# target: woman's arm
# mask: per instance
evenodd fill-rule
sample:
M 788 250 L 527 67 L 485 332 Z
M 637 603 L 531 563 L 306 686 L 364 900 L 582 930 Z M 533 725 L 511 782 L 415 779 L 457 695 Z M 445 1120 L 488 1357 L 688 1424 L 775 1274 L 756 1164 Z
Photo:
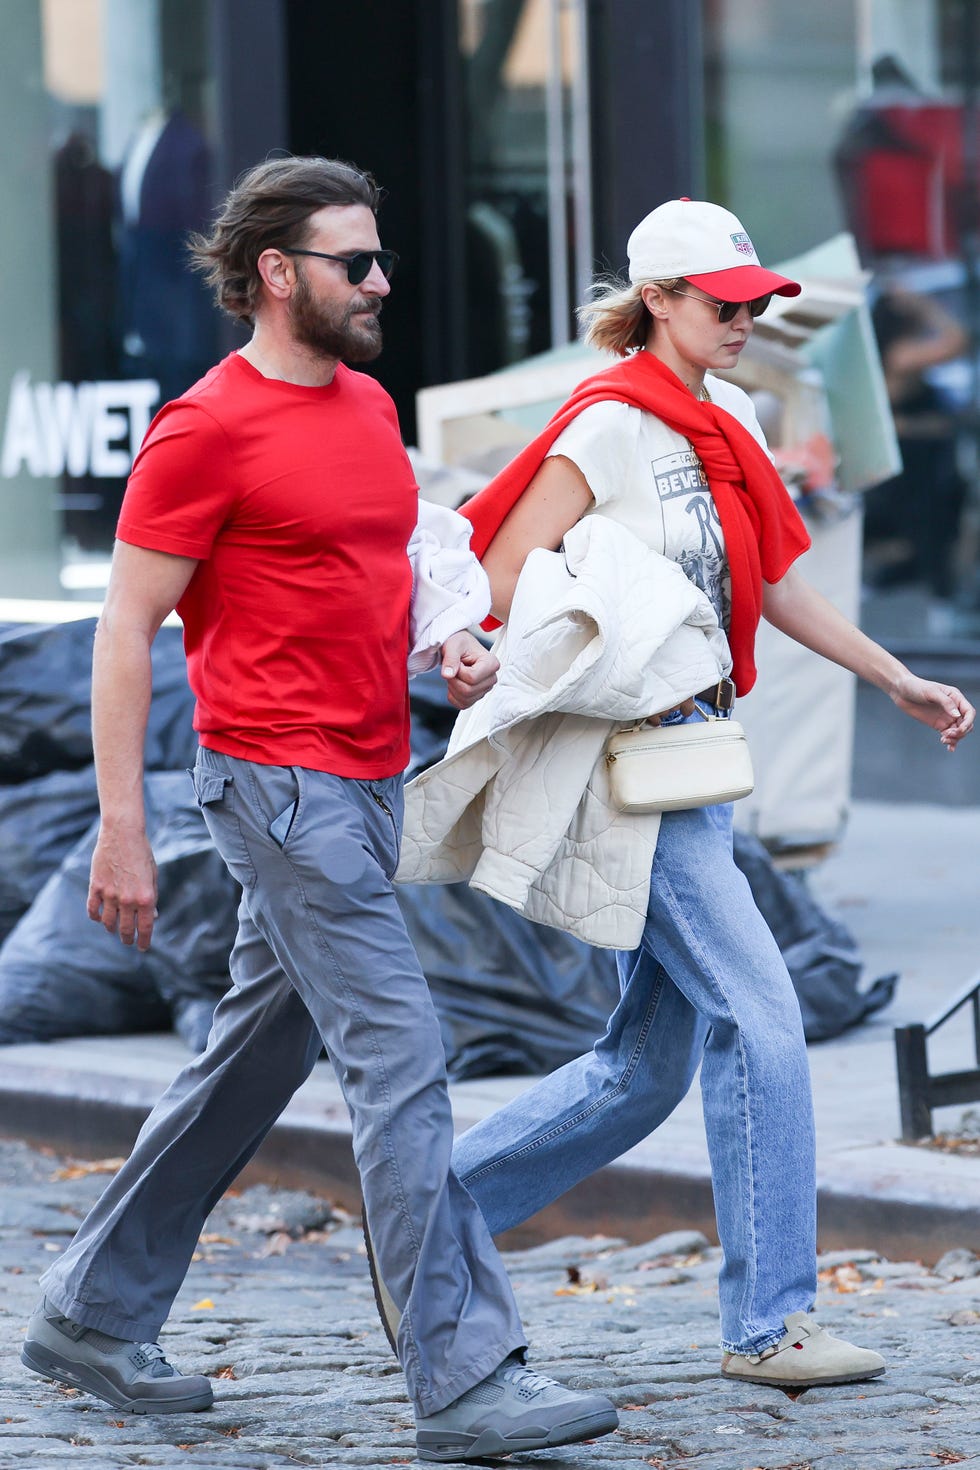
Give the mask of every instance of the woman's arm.
M 517 503 L 505 519 L 484 554 L 482 562 L 491 583 L 493 615 L 503 623 L 507 620 L 519 575 L 530 552 L 537 548 L 557 550 L 565 533 L 584 515 L 593 502 L 593 494 L 584 476 L 575 464 L 561 456 L 546 459 Z
M 952 752 L 961 738 L 972 730 L 976 711 L 957 688 L 918 678 L 893 656 L 858 629 L 793 568 L 776 584 L 763 584 L 763 614 L 767 621 L 802 645 L 852 671 L 889 695 L 899 709 L 939 732 L 943 744 Z

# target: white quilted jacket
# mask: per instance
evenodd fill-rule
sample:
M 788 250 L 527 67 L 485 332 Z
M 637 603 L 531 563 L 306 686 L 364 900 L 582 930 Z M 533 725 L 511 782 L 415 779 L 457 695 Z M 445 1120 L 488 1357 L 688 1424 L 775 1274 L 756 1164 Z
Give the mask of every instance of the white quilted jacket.
M 447 756 L 408 785 L 399 883 L 446 883 L 464 880 L 536 921 L 567 930 L 592 945 L 627 949 L 639 946 L 660 816 L 623 814 L 611 806 L 603 747 L 613 727 L 670 707 L 729 673 L 728 643 L 708 599 L 673 562 L 645 547 L 630 531 L 598 513 L 583 517 L 565 536 L 563 552 L 532 551 L 520 576 L 508 624 L 495 647 L 502 666 L 496 688 L 456 721 Z

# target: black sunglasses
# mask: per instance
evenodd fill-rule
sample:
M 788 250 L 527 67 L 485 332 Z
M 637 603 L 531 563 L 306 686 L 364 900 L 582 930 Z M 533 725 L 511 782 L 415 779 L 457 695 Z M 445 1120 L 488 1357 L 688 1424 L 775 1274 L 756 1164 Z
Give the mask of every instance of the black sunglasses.
M 287 247 L 279 247 L 285 254 L 308 256 L 325 259 L 346 266 L 348 283 L 355 286 L 364 282 L 376 261 L 386 280 L 390 280 L 399 258 L 396 252 L 386 249 L 360 251 L 348 256 L 339 256 L 313 250 Z
M 743 305 L 748 307 L 752 319 L 760 317 L 770 305 L 773 292 L 745 302 L 720 302 L 712 298 L 696 296 L 675 288 L 670 288 L 670 293 L 687 297 L 717 308 L 719 324 L 726 324 L 732 322 Z

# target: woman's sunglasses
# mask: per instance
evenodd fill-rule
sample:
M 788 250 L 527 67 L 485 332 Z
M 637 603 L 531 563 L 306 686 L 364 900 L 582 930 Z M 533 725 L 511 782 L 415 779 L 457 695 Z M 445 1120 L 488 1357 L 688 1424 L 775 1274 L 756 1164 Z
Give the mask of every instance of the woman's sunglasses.
M 745 302 L 720 302 L 710 298 L 698 296 L 670 287 L 670 294 L 681 295 L 716 308 L 720 325 L 732 322 L 742 307 L 747 306 L 753 319 L 760 317 L 770 305 L 773 292 Z
M 348 256 L 339 256 L 313 250 L 287 247 L 279 247 L 285 254 L 308 256 L 325 259 L 346 266 L 348 283 L 356 286 L 364 282 L 376 262 L 386 280 L 390 280 L 399 257 L 394 251 L 387 249 L 368 251 L 360 251 Z

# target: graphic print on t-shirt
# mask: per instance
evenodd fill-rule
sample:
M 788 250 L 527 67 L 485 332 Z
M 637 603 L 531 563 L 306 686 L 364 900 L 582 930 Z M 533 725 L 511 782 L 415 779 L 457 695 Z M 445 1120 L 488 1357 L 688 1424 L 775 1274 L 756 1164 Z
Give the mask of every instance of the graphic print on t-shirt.
M 707 595 L 723 627 L 728 625 L 727 580 L 725 576 L 724 543 L 717 509 L 701 463 L 692 448 L 661 456 L 650 463 L 661 508 L 664 554 L 679 564 L 687 577 Z

